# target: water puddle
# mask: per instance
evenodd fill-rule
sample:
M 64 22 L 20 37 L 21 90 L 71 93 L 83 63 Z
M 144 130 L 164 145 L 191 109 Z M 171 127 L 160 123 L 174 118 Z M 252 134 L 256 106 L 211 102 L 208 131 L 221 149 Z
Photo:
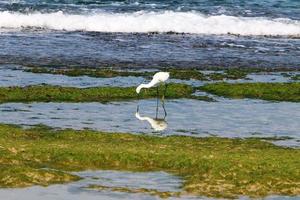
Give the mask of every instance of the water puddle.
M 232 100 L 226 99 L 216 102 L 209 102 L 186 99 L 174 100 L 169 100 L 165 102 L 166 116 L 161 104 L 157 107 L 155 98 L 147 100 L 124 102 L 114 102 L 106 104 L 98 103 L 34 103 L 30 104 L 18 103 L 12 103 L 0 104 L 0 122 L 10 124 L 31 125 L 44 124 L 52 127 L 63 128 L 83 129 L 85 128 L 113 132 L 120 132 L 167 135 L 187 135 L 199 137 L 214 136 L 234 138 L 237 137 L 243 138 L 248 137 L 288 137 L 289 140 L 280 141 L 278 144 L 285 145 L 300 146 L 300 122 L 300 109 L 299 104 L 288 102 L 280 102 L 276 103 L 259 100 Z M 139 105 L 139 109 L 137 113 L 137 105 Z
M 0 197 L 7 200 L 35 200 L 39 199 L 48 200 L 80 200 L 84 199 L 95 200 L 106 200 L 143 199 L 148 200 L 155 199 L 159 199 L 159 197 L 155 195 L 151 195 L 143 192 L 138 193 L 119 191 L 111 191 L 115 188 L 122 188 L 132 190 L 143 189 L 160 192 L 180 192 L 181 190 L 182 180 L 178 177 L 169 174 L 164 172 L 145 172 L 141 173 L 131 172 L 109 171 L 87 171 L 75 173 L 77 175 L 83 178 L 82 180 L 68 184 L 60 185 L 52 185 L 48 187 L 43 187 L 37 186 L 20 189 L 0 189 Z M 91 189 L 90 186 L 98 186 L 106 189 Z
M 39 199 L 48 200 L 81 200 L 85 199 L 92 200 L 141 200 L 168 199 L 175 200 L 179 199 L 192 200 L 211 200 L 215 198 L 188 196 L 181 190 L 182 181 L 179 177 L 163 172 L 128 172 L 105 170 L 100 170 L 98 171 L 86 171 L 73 173 L 83 178 L 82 180 L 68 184 L 58 185 L 52 185 L 47 187 L 35 186 L 26 188 L 12 189 L 0 189 L 0 193 L 1 199 L 10 200 L 41 200 Z M 300 198 L 298 197 L 270 196 L 263 199 L 267 200 L 295 200 Z M 248 200 L 248 197 L 240 197 L 241 200 Z M 169 196 L 158 196 L 161 194 L 169 194 Z M 172 194 L 177 194 L 176 196 L 172 196 Z M 147 192 L 152 190 L 152 193 Z

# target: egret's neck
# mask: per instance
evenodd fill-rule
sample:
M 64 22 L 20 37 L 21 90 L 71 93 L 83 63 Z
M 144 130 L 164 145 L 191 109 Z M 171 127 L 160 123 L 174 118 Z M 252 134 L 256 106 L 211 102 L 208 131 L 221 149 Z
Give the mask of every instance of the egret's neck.
M 155 82 L 153 81 L 152 81 L 147 84 L 141 84 L 137 87 L 136 91 L 138 92 L 136 93 L 139 93 L 141 89 L 146 88 L 150 88 L 154 86 L 155 86 Z

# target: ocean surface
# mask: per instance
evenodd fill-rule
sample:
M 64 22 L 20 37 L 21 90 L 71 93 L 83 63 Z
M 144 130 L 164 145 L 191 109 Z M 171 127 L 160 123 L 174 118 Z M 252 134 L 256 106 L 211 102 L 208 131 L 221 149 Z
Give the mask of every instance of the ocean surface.
M 300 68 L 300 0 L 294 0 L 166 0 L 162 1 L 154 0 L 19 0 L 0 0 L 0 64 L 9 63 L 13 64 L 50 66 L 109 67 L 137 67 L 141 68 L 152 67 L 185 67 L 189 68 L 222 67 L 263 67 Z

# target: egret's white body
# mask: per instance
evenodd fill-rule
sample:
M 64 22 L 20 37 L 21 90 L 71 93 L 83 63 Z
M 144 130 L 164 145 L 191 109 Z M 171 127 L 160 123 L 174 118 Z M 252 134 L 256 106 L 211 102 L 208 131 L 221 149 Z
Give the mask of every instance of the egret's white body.
M 136 92 L 139 93 L 140 93 L 141 89 L 145 88 L 149 88 L 157 86 L 160 84 L 161 84 L 167 81 L 168 80 L 170 75 L 169 72 L 157 72 L 153 77 L 153 79 L 147 84 L 141 84 L 136 88 Z
M 148 121 L 152 128 L 156 131 L 162 131 L 166 129 L 168 125 L 167 124 L 165 120 L 161 119 L 154 119 L 150 117 L 144 117 L 140 116 L 139 112 L 135 112 L 137 113 L 135 114 L 136 118 L 142 121 Z

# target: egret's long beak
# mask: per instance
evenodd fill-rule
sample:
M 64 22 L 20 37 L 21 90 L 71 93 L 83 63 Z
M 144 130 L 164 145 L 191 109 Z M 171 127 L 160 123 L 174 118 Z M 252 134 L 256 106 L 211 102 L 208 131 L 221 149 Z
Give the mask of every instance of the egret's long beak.
M 138 100 L 140 99 L 140 94 L 141 90 L 138 94 L 137 92 Z M 140 83 L 140 85 L 144 83 L 145 79 Z

